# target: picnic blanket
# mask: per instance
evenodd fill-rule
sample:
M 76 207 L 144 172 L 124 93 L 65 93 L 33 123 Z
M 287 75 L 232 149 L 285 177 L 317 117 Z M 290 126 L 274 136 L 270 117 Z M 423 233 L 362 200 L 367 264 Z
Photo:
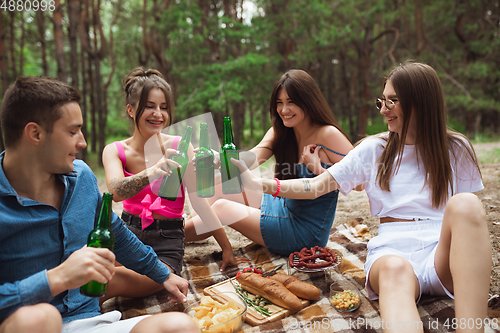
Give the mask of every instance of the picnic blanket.
M 284 264 L 284 273 L 292 274 L 302 280 L 318 287 L 321 291 L 321 297 L 299 312 L 278 321 L 253 327 L 245 323 L 242 332 L 246 333 L 255 332 L 273 333 L 284 332 L 381 332 L 389 324 L 381 321 L 377 301 L 369 301 L 364 285 L 366 279 L 363 267 L 367 252 L 366 245 L 370 235 L 359 229 L 355 229 L 352 224 L 332 228 L 327 246 L 342 253 L 343 257 L 339 272 L 330 275 L 323 272 L 309 273 L 296 272 L 295 270 L 288 271 L 286 257 L 270 253 L 267 249 L 254 243 L 243 248 L 235 249 L 235 255 L 250 258 L 253 266 L 261 266 L 265 271 L 270 270 L 280 264 Z M 200 299 L 205 288 L 235 276 L 240 268 L 234 267 L 223 272 L 218 271 L 223 259 L 219 252 L 196 259 L 187 260 L 183 267 L 182 276 L 189 281 L 188 304 Z M 181 304 L 174 305 L 168 300 L 166 290 L 149 297 L 136 299 L 116 297 L 105 302 L 102 307 L 103 312 L 118 310 L 123 313 L 123 319 L 145 314 L 151 314 L 172 311 L 183 311 L 185 306 Z M 421 324 L 425 332 L 454 332 L 454 301 L 446 297 L 423 297 L 418 304 L 418 310 L 422 319 Z M 348 313 L 339 313 L 329 303 L 329 287 L 332 280 L 346 278 L 356 284 L 361 292 L 361 304 L 358 310 Z M 484 320 L 491 325 L 484 332 L 498 332 L 498 318 Z M 413 323 L 393 323 L 399 325 L 408 327 Z M 360 222 L 359 218 L 357 222 L 353 220 L 354 226 Z

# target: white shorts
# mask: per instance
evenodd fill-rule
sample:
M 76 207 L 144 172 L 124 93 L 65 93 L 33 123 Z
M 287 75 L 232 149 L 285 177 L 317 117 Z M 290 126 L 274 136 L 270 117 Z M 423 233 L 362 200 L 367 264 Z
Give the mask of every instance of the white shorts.
M 75 320 L 64 324 L 61 333 L 129 333 L 135 325 L 142 320 L 149 317 L 149 315 L 145 315 L 131 318 L 124 320 L 120 320 L 122 314 L 118 311 L 111 311 L 95 317 Z
M 375 300 L 379 298 L 377 294 L 371 289 L 368 279 L 371 267 L 376 260 L 386 255 L 395 255 L 400 256 L 409 261 L 419 282 L 420 292 L 417 302 L 422 294 L 433 295 L 447 295 L 453 299 L 453 295 L 443 286 L 436 272 L 434 259 L 441 231 L 442 221 L 419 220 L 414 222 L 398 222 L 380 223 L 378 230 L 378 235 L 369 241 L 367 246 L 368 250 L 368 254 L 364 267 L 367 277 L 365 286 L 370 299 Z

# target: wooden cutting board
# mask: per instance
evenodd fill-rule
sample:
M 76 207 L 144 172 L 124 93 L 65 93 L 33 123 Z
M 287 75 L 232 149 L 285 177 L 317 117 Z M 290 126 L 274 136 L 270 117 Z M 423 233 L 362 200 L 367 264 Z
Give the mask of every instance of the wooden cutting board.
M 251 325 L 255 326 L 275 321 L 283 318 L 291 314 L 295 313 L 295 311 L 289 310 L 274 304 L 268 306 L 269 310 L 272 314 L 269 316 L 265 316 L 257 312 L 250 306 L 247 309 L 246 322 Z M 208 287 L 204 289 L 204 294 L 210 296 L 214 295 L 221 292 L 229 292 L 227 291 L 236 292 L 231 282 L 235 280 L 235 278 L 233 278 Z M 309 301 L 301 299 L 303 306 L 303 308 L 309 305 Z

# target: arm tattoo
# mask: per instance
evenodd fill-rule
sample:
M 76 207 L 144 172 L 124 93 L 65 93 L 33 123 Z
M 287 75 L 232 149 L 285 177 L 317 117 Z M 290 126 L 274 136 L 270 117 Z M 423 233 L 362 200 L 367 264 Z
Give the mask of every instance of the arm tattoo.
M 304 187 L 304 191 L 307 192 L 311 191 L 311 187 L 310 183 L 308 179 L 304 179 L 303 181 Z
M 127 177 L 120 179 L 112 179 L 109 185 L 109 191 L 116 193 L 120 197 L 124 199 L 128 199 L 133 197 L 150 184 L 149 179 L 144 172 L 142 172 L 133 176 Z

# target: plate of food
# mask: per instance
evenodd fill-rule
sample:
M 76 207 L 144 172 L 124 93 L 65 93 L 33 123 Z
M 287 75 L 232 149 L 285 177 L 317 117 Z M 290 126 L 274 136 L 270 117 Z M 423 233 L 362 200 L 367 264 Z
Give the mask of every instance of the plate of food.
M 338 281 L 331 284 L 330 289 L 330 302 L 333 307 L 339 312 L 349 312 L 357 310 L 359 307 L 361 302 L 360 293 L 358 289 L 354 284 L 344 281 Z
M 240 295 L 232 292 L 222 292 L 207 296 L 202 296 L 200 301 L 192 304 L 183 311 L 190 316 L 191 316 L 203 333 L 233 333 L 237 332 L 241 329 L 246 317 L 247 311 L 247 307 L 246 303 Z
M 246 318 L 246 322 L 252 326 L 256 326 L 275 321 L 281 319 L 302 309 L 308 305 L 310 300 L 315 300 L 320 297 L 321 291 L 313 285 L 302 281 L 295 277 L 284 274 L 278 273 L 268 277 L 264 277 L 260 274 L 251 272 L 247 272 L 238 275 L 238 277 L 223 281 L 217 284 L 203 289 L 206 295 L 212 295 L 226 291 L 236 293 L 244 299 L 248 307 Z
M 308 273 L 319 272 L 334 268 L 340 265 L 342 260 L 342 255 L 338 252 L 328 248 L 323 248 L 319 246 L 316 246 L 309 249 L 304 248 L 299 252 L 294 252 L 289 255 L 288 265 L 295 270 Z

